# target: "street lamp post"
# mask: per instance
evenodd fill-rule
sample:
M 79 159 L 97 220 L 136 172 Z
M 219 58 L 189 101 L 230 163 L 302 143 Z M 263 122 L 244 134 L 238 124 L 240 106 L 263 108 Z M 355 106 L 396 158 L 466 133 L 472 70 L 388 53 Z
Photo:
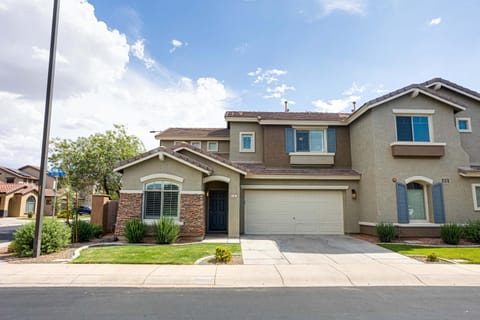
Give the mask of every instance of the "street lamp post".
M 48 156 L 48 148 L 50 132 L 51 107 L 52 103 L 54 78 L 56 52 L 58 24 L 59 4 L 60 0 L 54 0 L 52 22 L 50 45 L 49 64 L 48 72 L 46 96 L 44 120 L 42 145 L 39 184 L 39 204 L 37 207 L 35 225 L 35 231 L 33 247 L 33 257 L 38 257 L 41 253 L 41 240 L 42 220 L 45 203 L 45 199 L 44 195 L 46 183 L 46 175 Z

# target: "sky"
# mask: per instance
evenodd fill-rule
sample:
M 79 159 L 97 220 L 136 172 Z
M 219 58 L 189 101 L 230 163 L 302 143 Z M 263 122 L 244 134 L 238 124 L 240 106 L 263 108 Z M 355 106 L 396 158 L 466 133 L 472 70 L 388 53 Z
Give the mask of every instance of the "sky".
M 55 78 L 50 137 L 74 139 L 113 128 L 113 124 L 125 124 L 129 133 L 139 137 L 148 150 L 158 145 L 150 130 L 163 130 L 169 127 L 225 127 L 224 114 L 226 110 L 283 111 L 283 101 L 288 100 L 290 111 L 350 112 L 354 100 L 358 106 L 369 100 L 412 83 L 419 83 L 435 77 L 441 77 L 480 92 L 480 1 L 472 0 L 240 0 L 61 0 Z M 17 168 L 26 164 L 39 165 L 43 123 L 53 0 L 0 0 L 0 165 Z

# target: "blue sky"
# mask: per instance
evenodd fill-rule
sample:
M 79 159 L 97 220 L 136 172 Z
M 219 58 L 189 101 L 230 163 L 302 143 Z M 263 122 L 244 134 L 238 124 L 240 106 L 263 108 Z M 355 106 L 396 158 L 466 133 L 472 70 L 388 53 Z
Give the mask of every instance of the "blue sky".
M 148 149 L 158 146 L 149 130 L 161 130 L 171 127 L 225 127 L 224 114 L 226 110 L 282 111 L 284 99 L 290 101 L 290 111 L 316 111 L 331 112 L 350 111 L 352 102 L 362 103 L 398 88 L 439 76 L 480 92 L 480 18 L 480 0 L 410 0 L 184 0 L 61 0 L 51 133 L 51 137 L 75 138 L 112 128 L 112 124 L 125 124 L 130 133 L 139 137 Z M 7 30 L 0 39 L 0 165 L 15 167 L 39 163 L 48 61 L 49 39 L 53 0 L 0 0 L 0 30 Z
M 124 31 L 129 39 L 145 39 L 145 49 L 149 55 L 170 70 L 189 77 L 214 77 L 236 92 L 237 97 L 229 107 L 237 109 L 275 110 L 281 108 L 281 99 L 294 100 L 294 110 L 316 110 L 311 101 L 319 100 L 344 99 L 344 93 L 355 83 L 366 90 L 360 95 L 363 100 L 377 96 L 377 91 L 390 90 L 415 82 L 420 82 L 438 75 L 472 88 L 480 88 L 479 68 L 480 46 L 478 13 L 480 9 L 479 1 L 317 1 L 313 0 L 291 1 L 274 0 L 256 1 L 140 1 L 122 0 L 114 2 L 93 1 L 98 18 L 107 22 L 109 26 Z M 283 70 L 287 72 L 269 85 L 264 82 L 253 84 L 254 77 L 247 75 L 258 68 Z M 280 98 L 265 98 L 267 88 L 273 89 L 283 84 L 293 89 L 284 91 Z M 170 53 L 172 39 L 179 40 L 187 45 Z

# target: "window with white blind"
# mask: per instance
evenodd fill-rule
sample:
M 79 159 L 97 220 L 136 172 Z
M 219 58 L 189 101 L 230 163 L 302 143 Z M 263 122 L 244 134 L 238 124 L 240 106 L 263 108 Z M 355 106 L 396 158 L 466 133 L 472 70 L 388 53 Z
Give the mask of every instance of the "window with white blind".
M 163 181 L 157 181 L 145 184 L 143 214 L 144 219 L 158 219 L 163 216 L 173 218 L 178 218 L 179 214 L 179 186 L 171 182 Z

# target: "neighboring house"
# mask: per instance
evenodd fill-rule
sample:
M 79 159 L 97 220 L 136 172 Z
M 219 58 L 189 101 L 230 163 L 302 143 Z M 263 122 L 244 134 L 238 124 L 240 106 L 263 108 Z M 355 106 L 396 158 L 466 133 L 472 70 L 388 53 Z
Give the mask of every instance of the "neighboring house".
M 37 166 L 27 165 L 18 169 L 14 169 L 5 167 L 0 167 L 0 217 L 10 216 L 15 217 L 26 215 L 31 212 L 34 213 L 38 202 L 38 192 L 39 174 L 40 170 Z M 45 194 L 45 200 L 44 215 L 52 215 L 52 199 L 54 195 L 52 188 L 53 187 L 54 178 L 47 176 Z
M 180 128 L 168 129 L 156 135 L 161 146 L 134 158 L 118 163 L 115 170 L 123 174 L 116 233 L 121 236 L 126 221 L 135 217 L 150 223 L 162 216 L 172 217 L 181 224 L 181 235 L 201 238 L 207 233 L 223 232 L 235 238 L 242 234 L 312 234 L 375 233 L 374 226 L 380 222 L 396 223 L 401 236 L 439 236 L 439 225 L 448 222 L 460 223 L 480 218 L 480 94 L 440 78 L 436 78 L 424 83 L 407 86 L 370 101 L 351 113 L 285 112 L 254 112 L 230 111 L 225 114 L 227 128 L 210 129 Z

